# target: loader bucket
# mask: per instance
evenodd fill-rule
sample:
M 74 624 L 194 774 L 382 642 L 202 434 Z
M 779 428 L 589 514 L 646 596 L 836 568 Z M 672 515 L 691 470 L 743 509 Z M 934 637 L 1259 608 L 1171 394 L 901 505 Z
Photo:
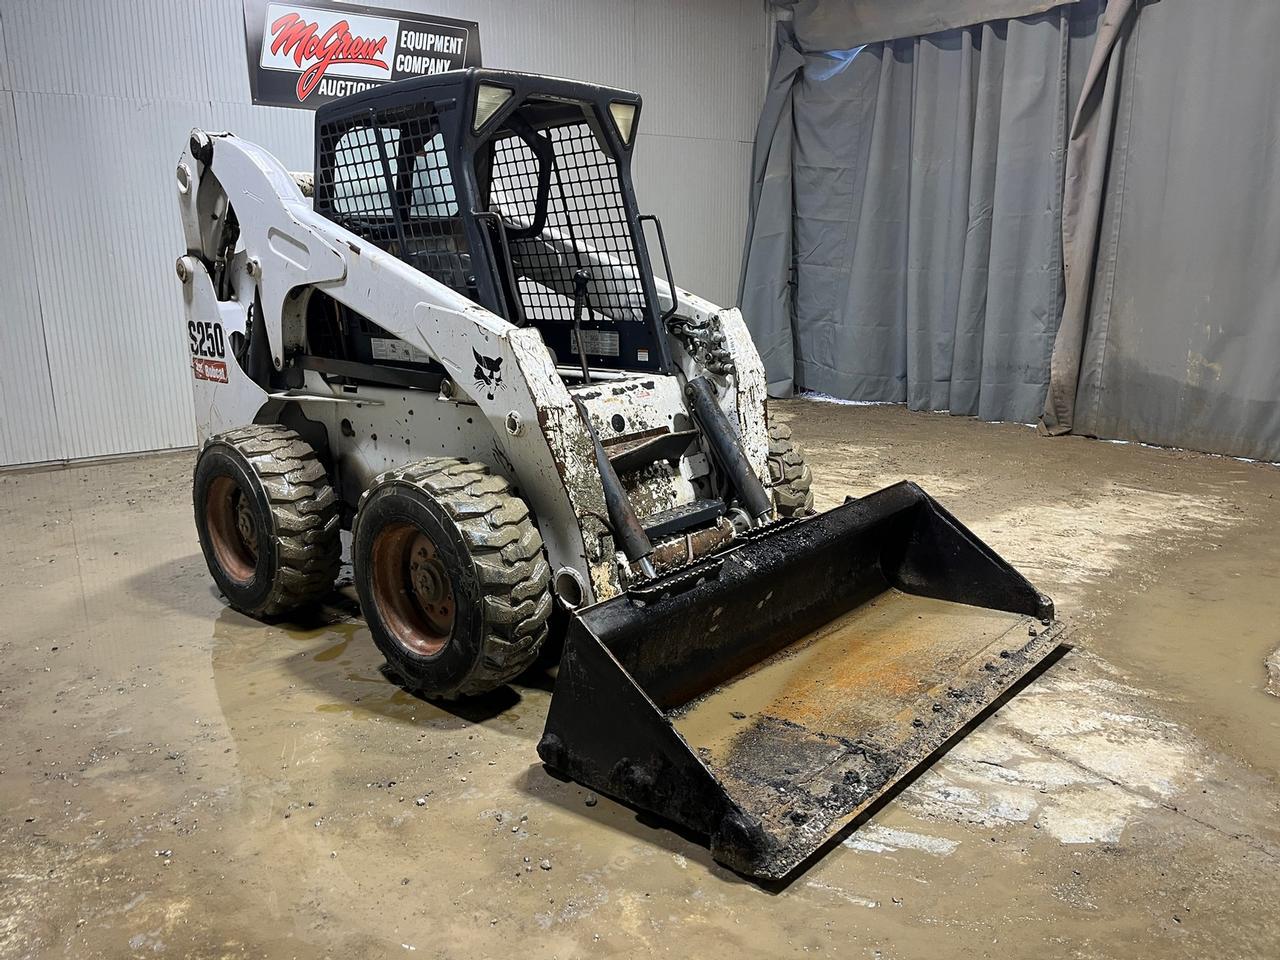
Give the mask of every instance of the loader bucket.
M 722 553 L 577 613 L 570 627 L 539 753 L 546 765 L 600 792 L 707 836 L 714 859 L 745 875 L 782 879 L 900 780 L 927 759 L 1059 646 L 1061 629 L 1053 620 L 1053 603 L 918 487 L 906 481 L 808 519 L 778 523 L 749 534 Z

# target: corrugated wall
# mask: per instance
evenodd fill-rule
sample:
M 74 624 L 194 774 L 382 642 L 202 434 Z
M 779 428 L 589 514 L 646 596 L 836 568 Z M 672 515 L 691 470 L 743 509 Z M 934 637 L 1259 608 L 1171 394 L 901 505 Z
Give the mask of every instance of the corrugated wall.
M 191 126 L 230 130 L 269 147 L 292 170 L 310 167 L 311 113 L 250 105 L 240 0 L 0 0 L 0 238 L 0 465 L 77 458 L 186 446 L 193 441 L 186 348 L 173 263 L 182 246 L 173 193 L 173 165 Z M 634 166 L 642 207 L 662 216 L 679 283 L 720 302 L 731 302 L 736 291 L 752 137 L 767 70 L 763 0 L 440 0 L 401 0 L 385 6 L 477 20 L 486 63 L 633 88 L 646 100 Z
M 33 254 L 25 238 L 29 222 L 24 188 L 14 97 L 10 90 L 9 61 L 3 54 L 5 47 L 4 19 L 0 19 L 0 455 L 6 462 L 23 462 L 44 459 L 57 449 L 56 423 Z

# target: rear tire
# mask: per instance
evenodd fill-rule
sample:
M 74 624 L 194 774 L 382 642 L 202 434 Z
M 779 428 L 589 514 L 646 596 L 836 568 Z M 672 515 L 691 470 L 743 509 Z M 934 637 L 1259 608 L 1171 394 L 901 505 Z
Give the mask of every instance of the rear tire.
M 193 503 L 200 544 L 213 579 L 232 607 L 254 618 L 272 619 L 315 603 L 332 589 L 340 564 L 341 540 L 337 497 L 313 448 L 291 430 L 277 425 L 250 425 L 209 438 L 202 447 L 193 476 Z
M 771 423 L 768 428 L 769 444 L 768 464 L 771 490 L 777 514 L 781 518 L 804 517 L 814 514 L 811 472 L 800 448 L 794 443 L 790 426 L 780 423 Z
M 452 458 L 431 458 L 379 476 L 361 499 L 353 529 L 352 558 L 357 593 L 375 643 L 405 686 L 431 697 L 449 698 L 486 693 L 517 677 L 533 663 L 548 633 L 547 622 L 552 610 L 549 567 L 541 538 L 524 501 L 512 493 L 506 479 L 491 474 L 485 465 Z

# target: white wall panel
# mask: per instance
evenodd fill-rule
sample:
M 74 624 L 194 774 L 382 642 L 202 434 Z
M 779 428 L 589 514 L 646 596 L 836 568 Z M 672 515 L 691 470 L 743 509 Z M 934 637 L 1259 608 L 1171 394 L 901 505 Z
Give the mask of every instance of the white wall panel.
M 749 187 L 751 143 L 649 135 L 638 142 L 633 163 L 636 188 L 643 211 L 657 214 L 662 220 L 677 285 L 725 306 L 736 304 L 739 267 L 746 227 L 746 204 L 744 199 Z M 652 251 L 656 270 L 663 271 L 656 243 Z
M 10 82 L 9 77 L 10 71 L 8 54 L 6 50 L 3 11 L 0 11 L 0 91 L 5 91 L 10 89 Z
M 644 4 L 644 0 L 543 0 L 523 4 L 490 0 L 486 17 L 480 27 L 485 64 L 493 66 L 549 74 L 625 88 L 636 86 L 634 21 L 636 7 Z
M 94 98 L 109 97 L 145 102 L 161 99 L 197 99 L 249 102 L 249 91 L 245 55 L 242 3 L 238 0 L 69 0 L 0 0 L 0 16 L 5 20 L 14 89 L 32 92 L 68 94 Z
M 0 91 L 0 464 L 48 460 L 60 455 L 50 374 L 45 352 L 44 336 L 34 258 L 27 240 L 29 222 L 22 178 L 12 94 Z
M 0 0 L 0 81 L 15 92 L 0 95 L 0 222 L 19 225 L 0 240 L 0 400 L 0 464 L 104 455 L 187 445 L 193 441 L 186 349 L 173 264 L 182 244 L 173 195 L 173 166 L 190 127 L 229 130 L 267 146 L 292 169 L 310 168 L 312 113 L 250 105 L 240 0 Z M 577 78 L 637 90 L 645 101 L 634 168 L 642 207 L 663 217 L 680 284 L 726 304 L 734 298 L 743 233 L 750 147 L 767 71 L 764 0 L 388 0 L 385 6 L 477 20 L 486 64 Z
M 310 115 L 297 111 L 202 101 L 155 101 L 142 105 L 133 99 L 84 97 L 15 92 L 23 149 L 23 171 L 50 366 L 56 391 L 63 459 L 189 445 L 193 434 L 187 349 L 174 261 L 183 248 L 174 194 L 174 168 L 187 132 L 194 126 L 231 129 L 269 146 L 288 167 L 307 169 L 310 165 Z
M 633 53 L 636 65 L 636 88 L 645 99 L 643 128 L 652 133 L 727 141 L 752 141 L 762 101 L 769 58 L 764 45 L 766 28 L 763 10 L 750 0 L 709 0 L 700 4 L 681 0 L 652 0 L 636 4 Z

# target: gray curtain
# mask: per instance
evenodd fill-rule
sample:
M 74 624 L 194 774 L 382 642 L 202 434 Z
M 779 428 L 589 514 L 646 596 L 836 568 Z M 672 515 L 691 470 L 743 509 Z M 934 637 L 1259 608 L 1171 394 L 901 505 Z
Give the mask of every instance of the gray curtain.
M 1078 0 L 772 0 L 773 6 L 793 9 L 794 31 L 799 49 L 809 52 L 844 50 L 868 43 L 924 35 L 995 20 L 1024 17 Z
M 1280 102 L 1280 4 L 1258 0 L 1221 0 L 1217 2 L 1111 0 L 1088 87 L 1073 126 L 1066 218 L 1068 293 L 1043 420 L 1044 430 L 1134 440 L 1268 460 L 1280 460 Z
M 747 317 L 758 318 L 752 325 L 755 343 L 767 360 L 768 390 L 771 396 L 789 396 L 793 392 L 792 301 L 793 217 L 792 153 L 794 144 L 792 116 L 794 84 L 806 61 L 796 48 L 790 22 L 780 22 L 777 27 L 772 70 L 753 149 L 751 190 L 746 247 L 743 257 L 738 301 Z
M 1029 17 L 868 46 L 858 52 L 800 53 L 783 29 L 769 101 L 756 144 L 757 205 L 746 249 L 742 304 L 765 361 L 772 394 L 803 388 L 858 400 L 905 401 L 914 409 L 945 410 L 992 419 L 1032 420 L 1043 410 L 1052 347 L 1062 306 L 1061 196 L 1068 123 L 1090 58 L 1098 4 L 1092 0 Z M 780 155 L 789 143 L 789 167 Z

